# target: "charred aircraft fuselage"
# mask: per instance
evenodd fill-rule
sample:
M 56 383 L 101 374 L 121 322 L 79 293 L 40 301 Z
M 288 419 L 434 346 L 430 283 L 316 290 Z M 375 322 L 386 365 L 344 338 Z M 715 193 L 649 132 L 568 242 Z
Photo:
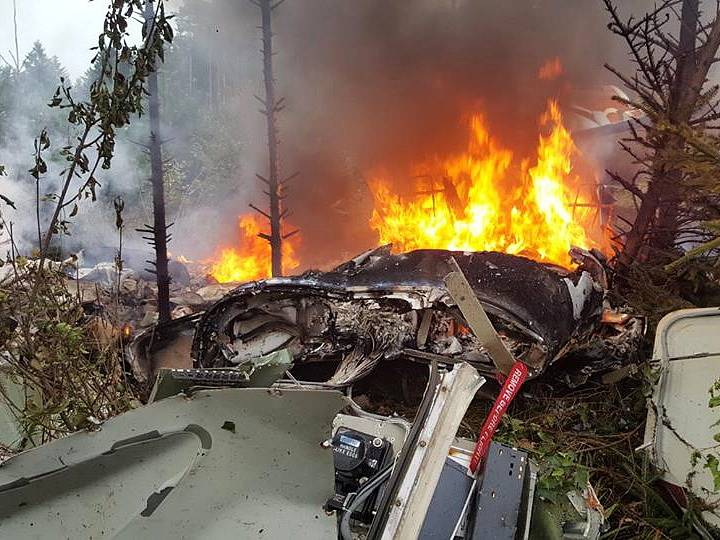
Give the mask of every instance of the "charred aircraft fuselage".
M 583 346 L 601 324 L 606 280 L 600 261 L 590 253 L 576 250 L 579 267 L 572 271 L 536 262 L 523 257 L 494 252 L 454 252 L 442 250 L 419 250 L 403 254 L 392 254 L 387 246 L 364 254 L 329 272 L 309 272 L 297 277 L 277 278 L 241 285 L 207 311 L 198 324 L 193 345 L 193 356 L 198 367 L 225 367 L 238 365 L 260 355 L 287 347 L 297 363 L 329 360 L 341 363 L 331 383 L 348 384 L 366 374 L 379 361 L 405 355 L 444 358 L 451 362 L 466 361 L 481 369 L 492 370 L 492 362 L 472 332 L 445 287 L 442 279 L 450 272 L 449 259 L 454 258 L 472 286 L 477 297 L 512 354 L 526 363 L 538 374 L 557 359 Z

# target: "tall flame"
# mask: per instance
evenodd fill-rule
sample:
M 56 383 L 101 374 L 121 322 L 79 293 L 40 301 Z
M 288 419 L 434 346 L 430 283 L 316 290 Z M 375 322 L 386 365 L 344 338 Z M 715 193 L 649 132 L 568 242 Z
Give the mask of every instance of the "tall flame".
M 213 259 L 210 273 L 219 283 L 236 282 L 245 282 L 270 277 L 272 268 L 271 251 L 269 243 L 259 236 L 261 229 L 261 223 L 259 218 L 253 214 L 247 214 L 239 217 L 238 227 L 239 237 L 238 247 L 222 247 Z M 299 262 L 296 257 L 297 235 L 283 241 L 283 268 L 285 272 L 293 270 L 299 266 Z
M 379 172 L 368 182 L 375 201 L 370 225 L 378 234 L 380 244 L 392 243 L 394 251 L 401 252 L 424 248 L 476 251 L 492 250 L 525 255 L 538 260 L 568 266 L 572 265 L 568 252 L 572 246 L 608 250 L 599 214 L 599 206 L 581 192 L 580 179 L 573 173 L 572 160 L 578 151 L 562 121 L 562 117 L 556 102 L 550 101 L 540 123 L 550 131 L 547 135 L 540 135 L 534 165 L 525 160 L 513 168 L 513 154 L 502 148 L 492 139 L 481 116 L 476 114 L 471 118 L 469 143 L 466 153 L 422 164 L 414 171 L 417 178 L 415 197 L 405 198 L 396 193 L 387 174 Z

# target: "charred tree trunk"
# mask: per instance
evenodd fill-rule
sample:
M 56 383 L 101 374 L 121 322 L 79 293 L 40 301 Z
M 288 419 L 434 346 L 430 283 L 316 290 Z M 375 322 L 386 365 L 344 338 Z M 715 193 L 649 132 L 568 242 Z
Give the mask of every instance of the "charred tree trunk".
M 678 220 L 682 197 L 683 172 L 673 162 L 673 157 L 683 151 L 684 142 L 681 136 L 669 134 L 660 138 L 655 147 L 649 184 L 642 198 L 636 219 L 627 235 L 621 259 L 627 264 L 641 255 L 644 246 L 648 246 L 657 251 L 666 252 L 673 249 L 677 238 Z M 698 48 L 700 27 L 699 14 L 699 0 L 684 0 L 680 17 L 680 36 L 672 53 L 675 59 L 675 70 L 669 85 L 667 107 L 664 115 L 669 123 L 680 128 L 689 124 L 697 114 L 704 85 L 720 44 L 720 19 L 716 19 L 709 28 L 705 42 Z M 653 65 L 640 67 L 650 73 Z
M 684 0 L 682 10 L 676 74 L 670 94 L 670 121 L 677 126 L 687 125 L 696 109 L 702 86 L 706 78 L 706 72 L 702 78 L 702 82 L 698 88 L 693 87 L 694 72 L 703 68 L 697 65 L 696 45 L 699 29 L 699 0 Z M 657 233 L 654 242 L 654 247 L 660 250 L 667 251 L 674 247 L 678 225 L 677 221 L 679 207 L 681 200 L 682 171 L 673 166 L 663 174 L 662 199 L 658 211 Z M 684 144 L 681 136 L 670 136 L 667 145 L 668 158 L 682 151 Z M 671 159 L 664 159 L 661 161 L 667 163 Z
M 148 79 L 149 103 L 150 137 L 149 148 L 151 164 L 151 179 L 153 190 L 153 213 L 152 242 L 155 252 L 154 271 L 156 275 L 158 294 L 157 298 L 159 322 L 166 322 L 170 320 L 169 279 L 167 247 L 168 238 L 165 211 L 164 186 L 164 177 L 160 123 L 160 108 L 157 70 L 153 70 Z M 146 20 L 152 21 L 154 14 L 152 0 L 147 2 Z
M 164 188 L 164 175 L 160 134 L 159 106 L 157 74 L 153 73 L 149 78 L 149 85 L 150 99 L 149 114 L 151 127 L 150 144 L 151 170 L 151 178 L 153 189 L 153 243 L 155 250 L 155 269 L 158 292 L 158 306 L 159 322 L 166 322 L 170 320 L 169 290 L 170 281 L 168 267 L 167 242 L 168 241 L 165 211 Z
M 261 15 L 263 66 L 263 72 L 265 95 L 261 101 L 266 109 L 262 111 L 266 118 L 268 149 L 268 178 L 260 177 L 267 186 L 267 193 L 269 197 L 269 213 L 262 212 L 270 221 L 270 235 L 260 235 L 269 242 L 271 248 L 272 262 L 272 277 L 283 275 L 282 260 L 282 202 L 281 183 L 279 177 L 278 154 L 278 133 L 276 115 L 282 106 L 281 101 L 276 99 L 275 85 L 273 68 L 272 19 L 272 12 L 283 0 L 274 3 L 270 0 L 250 0 L 261 9 Z

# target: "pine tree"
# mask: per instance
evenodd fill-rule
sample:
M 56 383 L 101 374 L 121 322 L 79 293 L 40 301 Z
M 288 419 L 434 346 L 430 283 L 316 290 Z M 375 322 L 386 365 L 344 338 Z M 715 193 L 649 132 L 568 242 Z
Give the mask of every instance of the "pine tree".
M 61 83 L 61 79 L 67 79 L 68 75 L 56 56 L 49 57 L 40 41 L 36 41 L 30 51 L 25 58 L 22 69 L 18 75 L 17 84 L 14 90 L 17 97 L 15 114 L 17 118 L 30 119 L 30 128 L 34 132 L 47 128 L 50 134 L 64 133 L 66 129 L 65 116 L 64 112 L 47 106 L 56 90 Z

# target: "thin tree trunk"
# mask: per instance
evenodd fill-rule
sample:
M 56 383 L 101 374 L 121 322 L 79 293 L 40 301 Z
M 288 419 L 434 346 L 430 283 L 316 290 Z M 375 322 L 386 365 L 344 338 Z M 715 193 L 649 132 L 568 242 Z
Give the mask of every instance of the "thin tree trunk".
M 275 115 L 277 106 L 274 83 L 273 64 L 272 25 L 271 26 L 272 10 L 271 0 L 259 0 L 262 17 L 263 69 L 265 92 L 265 112 L 267 124 L 269 175 L 267 179 L 270 208 L 270 242 L 272 258 L 272 276 L 279 276 L 283 275 L 282 260 L 281 201 L 279 186 L 278 153 L 278 134 Z
M 41 226 L 40 207 L 40 198 L 39 177 L 36 182 L 36 199 L 35 203 L 36 209 L 36 220 L 38 243 L 38 252 L 41 253 L 43 248 L 43 242 Z
M 150 139 L 151 179 L 153 190 L 153 227 L 155 255 L 155 267 L 158 296 L 157 300 L 159 320 L 162 323 L 170 320 L 169 286 L 170 281 L 168 269 L 167 240 L 167 229 L 165 211 L 164 188 L 164 178 L 160 124 L 160 110 L 157 69 L 149 75 L 148 82 L 149 99 Z M 153 11 L 152 0 L 147 3 L 147 15 L 149 21 L 154 15 Z
M 73 179 L 74 179 L 78 164 L 85 148 L 86 142 L 93 126 L 86 126 L 82 134 L 78 139 L 78 144 L 72 161 L 63 178 L 63 186 L 59 196 L 56 201 L 54 210 L 42 242 L 39 266 L 39 270 L 42 270 L 52 239 L 55 234 L 61 211 L 63 210 L 67 194 Z
M 699 22 L 699 0 L 684 0 L 682 9 L 677 70 L 670 98 L 670 119 L 676 125 L 683 125 L 689 122 L 694 112 L 701 88 L 693 88 L 693 74 L 702 67 L 697 65 L 696 45 Z M 674 247 L 677 234 L 677 222 L 683 175 L 679 169 L 672 169 L 664 175 L 665 182 L 659 212 L 657 226 L 657 236 L 654 242 L 655 248 L 667 251 Z M 668 152 L 672 155 L 682 151 L 684 142 L 680 136 L 671 136 L 668 142 Z
M 628 233 L 620 260 L 625 264 L 629 264 L 640 255 L 641 249 L 646 244 L 647 236 L 655 221 L 660 198 L 661 184 L 657 179 L 658 175 L 657 173 L 653 175 L 653 180 L 649 185 L 647 190 L 643 197 L 638 213 L 633 223 L 632 229 Z
M 625 263 L 640 256 L 643 245 L 648 245 L 657 250 L 668 251 L 674 247 L 677 234 L 677 221 L 683 176 L 680 170 L 668 165 L 673 155 L 682 150 L 683 142 L 680 136 L 668 135 L 662 148 L 658 149 L 654 161 L 661 164 L 653 175 L 633 226 L 627 237 L 623 252 Z M 699 0 L 683 0 L 675 77 L 671 88 L 668 115 L 671 122 L 679 127 L 691 121 L 707 72 L 702 65 L 698 65 L 696 50 L 699 18 Z

